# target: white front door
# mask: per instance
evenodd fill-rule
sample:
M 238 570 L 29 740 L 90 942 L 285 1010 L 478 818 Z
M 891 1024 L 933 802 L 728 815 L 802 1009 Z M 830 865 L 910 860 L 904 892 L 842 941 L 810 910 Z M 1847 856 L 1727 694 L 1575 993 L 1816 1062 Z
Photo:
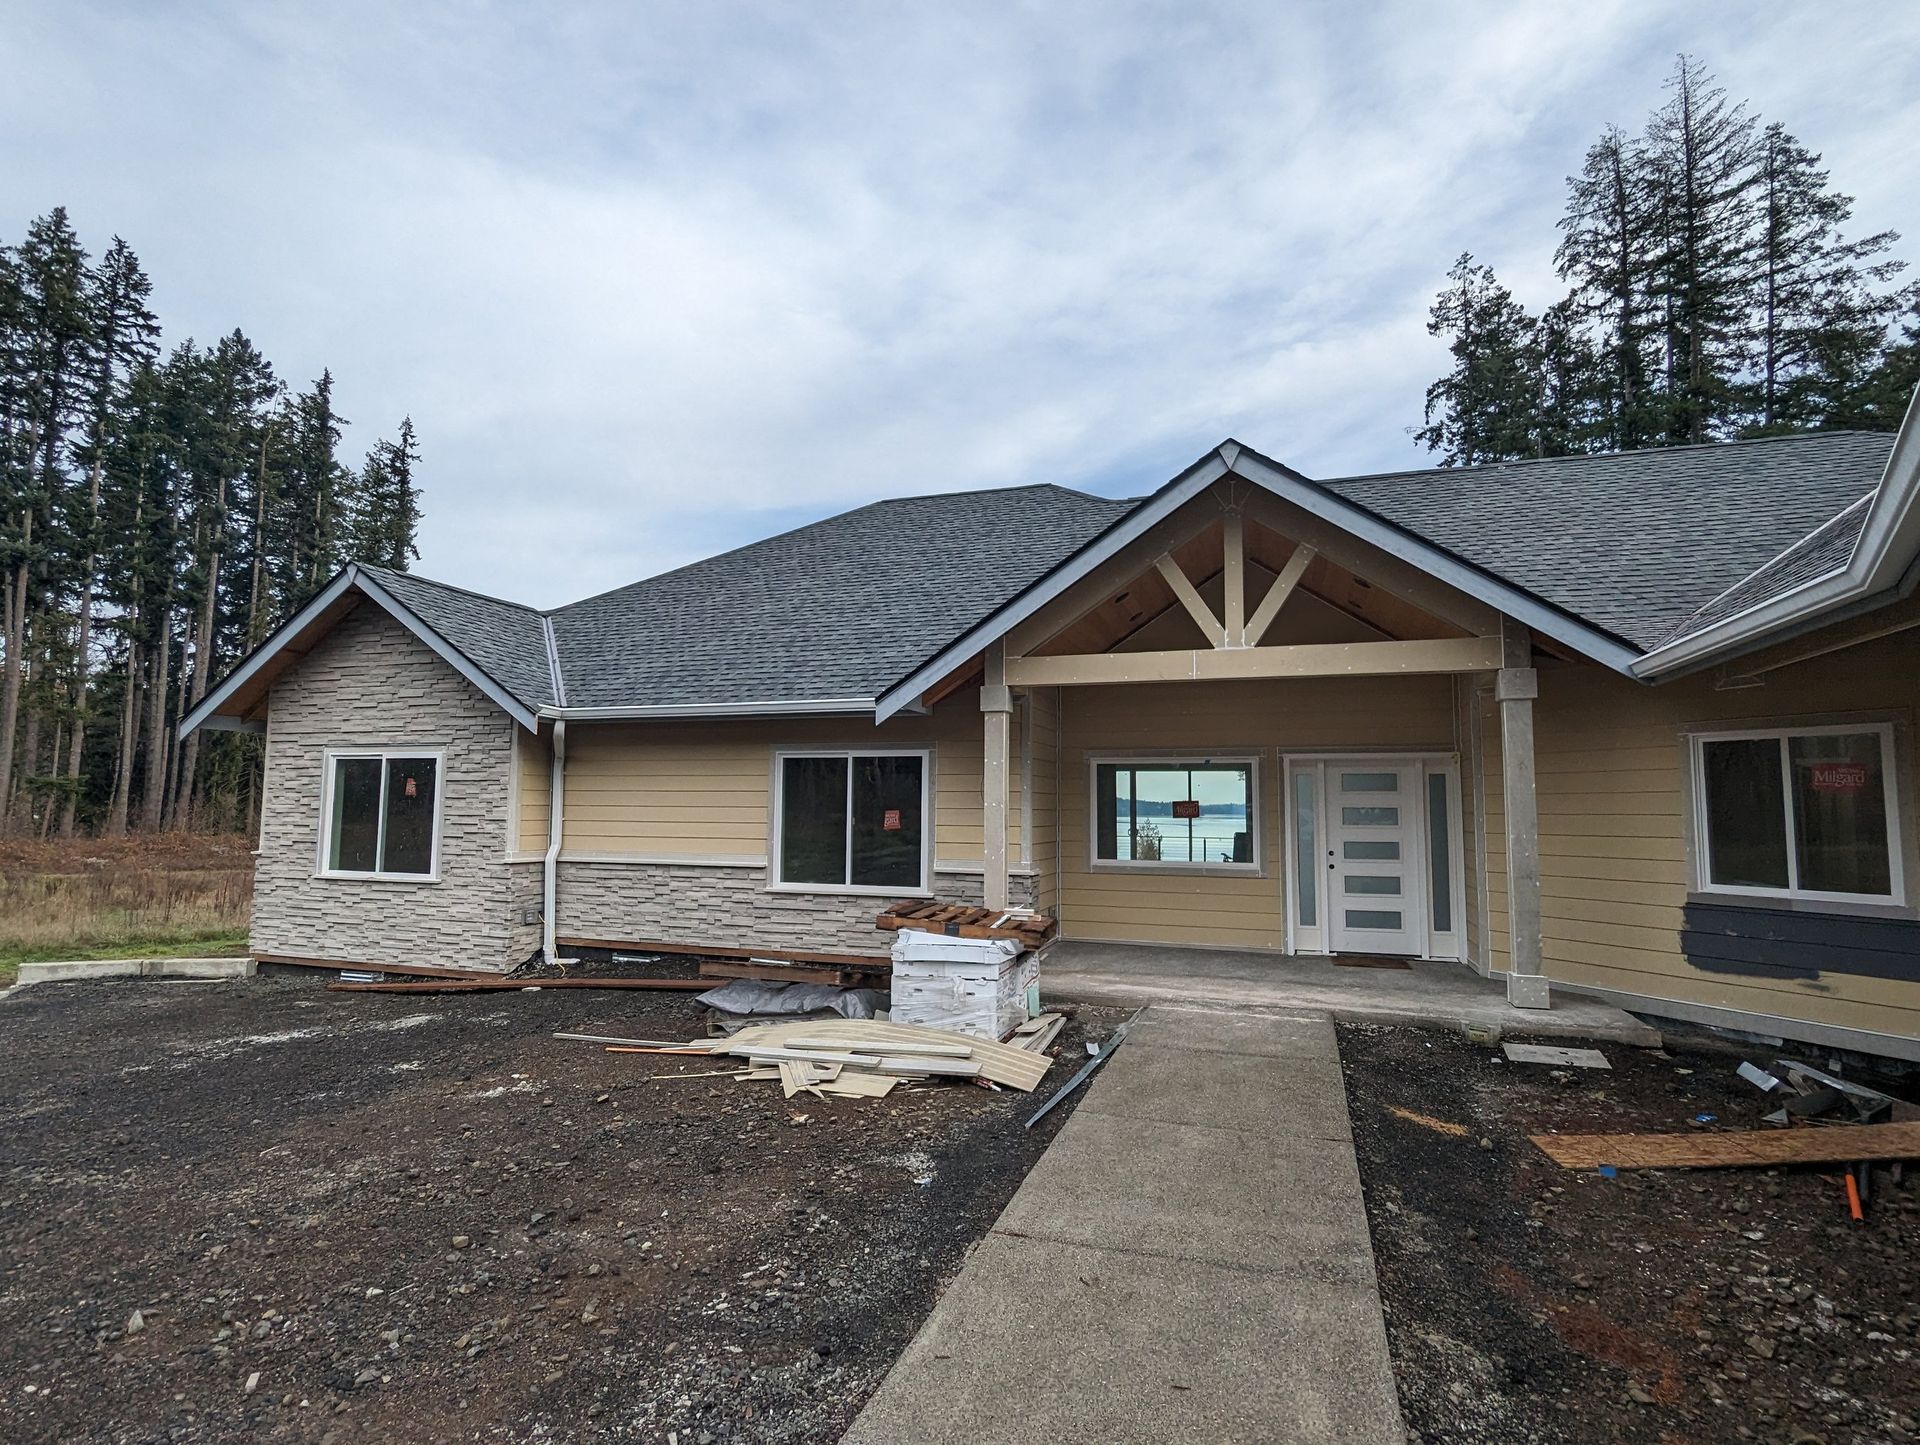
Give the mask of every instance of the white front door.
M 1421 765 L 1401 759 L 1330 760 L 1325 766 L 1327 808 L 1325 856 L 1330 949 L 1336 953 L 1420 956 L 1426 949 L 1423 934 L 1426 916 L 1425 872 L 1420 863 Z

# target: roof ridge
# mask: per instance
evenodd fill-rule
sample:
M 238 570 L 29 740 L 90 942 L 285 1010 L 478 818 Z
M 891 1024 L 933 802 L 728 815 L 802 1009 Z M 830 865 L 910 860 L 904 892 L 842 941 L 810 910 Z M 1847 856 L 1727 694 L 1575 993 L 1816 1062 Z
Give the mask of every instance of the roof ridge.
M 586 604 L 677 575 L 693 568 L 706 566 L 828 523 L 852 517 L 869 510 L 899 502 L 1049 489 L 1095 501 L 1110 502 L 1114 500 L 1047 482 L 940 492 L 930 492 L 898 497 L 883 497 L 791 527 L 781 532 L 746 542 L 722 552 L 707 555 L 666 570 L 632 580 L 548 610 L 541 615 L 556 616 Z
M 1858 428 L 1820 429 L 1761 437 L 1732 438 L 1717 441 L 1594 452 L 1573 453 L 1559 456 L 1517 458 L 1465 467 L 1434 466 L 1365 473 L 1321 479 L 1321 486 L 1354 483 L 1431 474 L 1436 477 L 1481 474 L 1512 467 L 1573 462 L 1605 462 L 1656 455 L 1764 446 L 1840 437 L 1887 437 L 1890 441 L 1895 434 Z
M 397 577 L 517 609 L 539 616 L 546 615 L 543 611 L 528 604 L 482 592 L 421 574 L 367 563 L 355 562 L 355 566 L 378 577 Z

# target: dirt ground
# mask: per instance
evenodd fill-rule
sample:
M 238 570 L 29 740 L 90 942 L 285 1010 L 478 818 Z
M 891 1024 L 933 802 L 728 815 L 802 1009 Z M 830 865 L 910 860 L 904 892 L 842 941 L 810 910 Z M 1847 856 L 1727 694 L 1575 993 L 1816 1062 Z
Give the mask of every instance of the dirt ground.
M 35 987 L 0 1006 L 0 1441 L 230 1441 L 833 1441 L 856 1413 L 1071 1109 L 1022 1130 L 1036 1096 L 959 1085 L 919 1086 L 883 1101 L 783 1099 L 777 1085 L 649 1078 L 718 1067 L 711 1059 L 614 1055 L 548 1037 L 557 1030 L 668 1038 L 697 1035 L 697 1009 L 684 994 L 561 992 L 389 996 L 327 993 L 316 975 L 232 983 L 108 983 Z M 1069 1055 L 1124 1016 L 1084 1010 L 1057 1043 Z
M 1396 1370 L 1411 1440 L 1433 1442 L 1774 1442 L 1813 1445 L 1909 1440 L 1920 1430 L 1920 1188 L 1876 1170 L 1867 1222 L 1850 1222 L 1839 1177 L 1824 1169 L 1625 1171 L 1612 1178 L 1561 1169 L 1526 1140 L 1528 1133 L 1662 1131 L 1755 1127 L 1766 1110 L 1757 1091 L 1733 1075 L 1741 1055 L 1674 1047 L 1672 1055 L 1608 1046 L 1611 1072 L 1520 1065 L 1453 1035 L 1347 1024 L 1339 1036 Z M 1763 1066 L 1777 1053 L 1747 1054 Z

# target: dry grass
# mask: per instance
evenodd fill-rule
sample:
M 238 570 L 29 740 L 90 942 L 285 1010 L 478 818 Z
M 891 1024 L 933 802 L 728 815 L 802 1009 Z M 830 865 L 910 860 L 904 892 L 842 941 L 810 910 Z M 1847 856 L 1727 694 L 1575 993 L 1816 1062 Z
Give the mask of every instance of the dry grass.
M 47 844 L 0 842 L 0 985 L 10 981 L 18 963 L 38 960 L 139 955 L 234 954 L 245 952 L 253 865 L 246 838 L 173 836 Z

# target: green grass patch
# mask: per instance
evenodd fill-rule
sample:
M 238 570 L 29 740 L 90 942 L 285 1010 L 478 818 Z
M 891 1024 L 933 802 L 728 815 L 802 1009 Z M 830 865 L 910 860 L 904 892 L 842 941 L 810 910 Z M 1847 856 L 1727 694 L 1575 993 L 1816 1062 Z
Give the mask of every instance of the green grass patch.
M 244 956 L 248 951 L 248 932 L 243 928 L 171 932 L 139 932 L 113 937 L 101 937 L 68 945 L 43 944 L 9 947 L 0 945 L 0 988 L 11 983 L 21 963 L 106 959 Z

